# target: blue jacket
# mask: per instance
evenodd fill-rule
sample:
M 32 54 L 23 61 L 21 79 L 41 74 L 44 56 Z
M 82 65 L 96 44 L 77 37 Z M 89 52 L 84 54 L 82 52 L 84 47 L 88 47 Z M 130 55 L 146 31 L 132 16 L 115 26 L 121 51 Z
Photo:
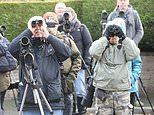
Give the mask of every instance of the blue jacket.
M 133 92 L 137 92 L 138 90 L 138 82 L 137 82 L 139 79 L 141 73 L 142 67 L 142 61 L 140 56 L 134 59 L 130 62 L 130 71 L 131 85 L 131 90 L 129 91 Z
M 65 44 L 60 40 L 56 38 L 52 35 L 49 35 L 45 44 L 44 42 L 43 45 L 32 45 L 33 49 L 33 55 L 35 59 L 36 64 L 34 64 L 33 75 L 34 78 L 38 80 L 39 86 L 41 85 L 41 89 L 42 89 L 52 109 L 63 109 L 64 107 L 64 102 L 61 84 L 60 65 L 59 63 L 63 61 L 68 58 L 71 54 L 71 49 Z M 19 107 L 18 105 L 19 108 L 23 97 L 23 94 L 25 90 L 25 82 L 27 79 L 27 78 L 23 62 L 22 57 L 19 57 L 21 52 L 20 49 L 21 51 L 20 39 L 24 37 L 22 36 L 25 36 L 31 39 L 32 35 L 31 31 L 28 29 L 26 29 L 26 30 L 14 39 L 11 43 L 9 47 L 9 49 L 12 54 L 16 59 L 20 60 L 19 71 L 19 80 L 18 95 L 18 99 Z M 34 109 L 39 104 L 34 104 L 34 100 L 32 90 L 30 85 L 28 88 L 28 90 L 24 106 L 24 109 Z M 37 65 L 36 67 L 35 69 L 35 65 Z

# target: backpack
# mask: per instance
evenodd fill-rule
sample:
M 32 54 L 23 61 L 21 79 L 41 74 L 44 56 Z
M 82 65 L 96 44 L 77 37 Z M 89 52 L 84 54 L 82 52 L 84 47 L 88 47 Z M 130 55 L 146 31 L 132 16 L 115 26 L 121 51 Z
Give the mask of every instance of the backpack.
M 3 73 L 11 71 L 16 69 L 17 65 L 17 61 L 11 54 L 7 48 L 4 48 L 2 44 L 0 44 L 0 73 Z

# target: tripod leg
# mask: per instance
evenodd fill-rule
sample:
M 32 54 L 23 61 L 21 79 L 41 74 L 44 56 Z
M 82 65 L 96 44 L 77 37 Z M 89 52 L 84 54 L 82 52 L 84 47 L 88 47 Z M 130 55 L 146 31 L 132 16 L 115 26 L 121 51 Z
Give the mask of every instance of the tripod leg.
M 139 103 L 139 104 L 144 115 L 146 115 L 144 110 L 139 99 L 139 98 L 135 92 L 135 94 L 136 98 Z
M 147 98 L 153 112 L 154 112 L 154 110 L 152 104 L 146 91 L 143 85 L 143 83 L 140 77 L 139 76 L 139 80 L 141 84 L 141 88 L 142 88 L 144 93 Z
M 41 88 L 39 88 L 39 91 L 45 102 L 51 114 L 52 115 L 53 115 L 53 111 L 48 102 Z
M 39 94 L 37 89 L 33 89 L 34 92 L 38 103 L 41 114 L 42 115 L 44 115 L 44 113 L 43 109 L 39 95 Z
M 77 100 L 76 91 L 74 91 L 73 96 L 73 113 L 74 113 L 78 112 L 76 111 L 77 107 Z
M 17 107 L 17 102 L 14 90 L 13 88 L 12 91 L 15 103 L 16 109 Z M 12 81 L 11 74 L 12 72 L 9 73 L 10 80 L 11 84 L 13 80 Z
M 26 84 L 26 85 L 23 97 L 20 108 L 19 113 L 19 115 L 22 115 L 22 112 L 25 100 L 28 88 L 28 84 Z
M 134 115 L 134 104 L 136 99 L 136 95 L 135 97 L 136 92 L 131 92 L 130 95 L 130 104 L 132 104 L 133 106 L 132 111 L 132 115 Z

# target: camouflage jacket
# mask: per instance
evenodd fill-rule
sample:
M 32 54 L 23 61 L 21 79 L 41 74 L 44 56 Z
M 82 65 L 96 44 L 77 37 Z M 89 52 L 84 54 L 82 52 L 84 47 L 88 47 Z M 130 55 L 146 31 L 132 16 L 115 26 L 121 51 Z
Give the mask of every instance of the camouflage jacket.
M 66 79 L 73 80 L 73 83 L 76 78 L 78 72 L 81 68 L 81 62 L 80 53 L 75 43 L 71 37 L 66 36 L 63 32 L 59 33 L 56 35 L 56 36 L 64 41 L 64 43 L 65 43 L 70 46 L 72 50 L 72 54 L 70 58 L 69 58 L 63 62 L 63 68 L 64 66 L 63 71 L 66 76 L 68 78 Z

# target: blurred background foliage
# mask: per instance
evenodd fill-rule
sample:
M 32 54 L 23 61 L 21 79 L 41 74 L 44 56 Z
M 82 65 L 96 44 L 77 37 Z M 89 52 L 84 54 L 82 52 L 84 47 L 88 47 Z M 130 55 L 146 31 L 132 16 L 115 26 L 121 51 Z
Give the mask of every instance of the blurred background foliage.
M 93 39 L 94 40 L 98 39 L 101 35 L 101 28 L 100 24 L 101 18 L 101 14 L 102 10 L 106 10 L 109 13 L 115 8 L 116 2 L 115 0 L 14 0 L 1 0 L 0 5 L 0 9 L 1 13 L 0 18 L 0 25 L 3 25 L 7 27 L 7 31 L 6 31 L 5 35 L 10 41 L 14 38 L 26 28 L 27 28 L 27 23 L 30 18 L 31 17 L 35 15 L 43 15 L 45 12 L 50 11 L 54 11 L 54 7 L 57 2 L 61 1 L 65 2 L 66 5 L 69 6 L 73 7 L 78 15 L 79 20 L 83 23 L 87 25 L 92 35 Z M 130 0 L 131 5 L 137 10 L 140 15 L 144 28 L 144 36 L 142 40 L 139 45 L 139 48 L 143 51 L 154 51 L 154 4 L 154 0 Z M 12 2 L 7 2 L 10 1 Z

